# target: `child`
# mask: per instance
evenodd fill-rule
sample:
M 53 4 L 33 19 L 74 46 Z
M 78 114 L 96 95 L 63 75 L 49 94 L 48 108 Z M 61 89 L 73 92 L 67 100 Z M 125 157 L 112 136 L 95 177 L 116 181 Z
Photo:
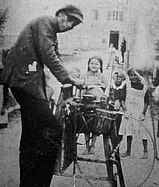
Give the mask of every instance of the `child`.
M 125 111 L 126 109 L 125 103 L 126 97 L 126 77 L 124 73 L 125 72 L 119 71 L 117 77 L 116 81 L 114 83 L 114 88 L 113 86 L 114 92 L 114 100 L 115 102 L 114 109 L 118 111 L 118 110 L 122 110 Z M 117 134 L 118 134 L 122 118 L 122 115 L 117 115 L 116 122 L 116 126 Z M 120 135 L 119 137 L 119 141 L 121 141 L 122 137 Z
M 126 77 L 124 73 L 125 72 L 119 71 L 117 72 L 115 72 L 115 76 L 113 78 L 112 84 L 110 89 L 112 90 L 110 91 L 114 93 L 114 95 L 112 99 L 114 103 L 114 108 L 115 110 L 119 110 L 121 107 L 124 111 L 125 110 L 125 106 L 126 90 Z
M 103 96 L 103 92 L 104 92 L 107 86 L 107 81 L 104 75 L 103 74 L 103 62 L 101 58 L 94 56 L 95 57 L 91 57 L 88 62 L 88 66 L 87 73 L 84 77 L 85 82 L 86 92 L 84 93 L 89 93 L 95 96 L 97 100 L 101 98 Z
M 126 73 L 124 71 L 120 70 L 117 71 L 119 72 L 115 72 L 112 79 L 110 89 L 108 86 L 109 92 L 107 89 L 108 103 L 109 110 L 114 110 L 118 111 L 121 110 L 125 111 L 126 109 L 125 105 L 126 93 Z M 118 114 L 116 117 L 115 125 L 116 127 L 116 132 L 118 136 L 118 141 L 119 143 L 122 139 L 122 136 L 119 136 L 118 134 L 122 118 L 122 115 Z
M 133 136 L 139 129 L 137 128 L 139 127 L 137 123 L 137 122 L 132 118 L 139 119 L 140 115 L 139 111 L 141 111 L 143 107 L 143 102 L 142 102 L 144 97 L 146 84 L 145 85 L 144 79 L 140 76 L 138 72 L 137 72 L 132 68 L 128 70 L 129 81 L 127 85 L 126 96 L 126 103 L 125 101 L 126 107 L 126 114 L 127 112 L 130 116 L 131 114 L 133 118 L 129 117 L 127 116 L 123 116 L 122 119 L 121 125 L 119 131 L 119 135 L 121 136 L 126 135 L 127 137 L 127 148 L 126 152 L 122 153 L 121 154 L 122 157 L 126 157 L 131 155 L 131 147 Z
M 141 120 L 143 125 L 145 126 L 148 131 L 149 129 L 149 132 L 152 132 L 152 129 L 150 129 L 151 125 L 149 124 L 151 124 L 150 120 L 147 119 L 151 119 L 152 116 L 149 116 L 149 118 L 146 118 L 146 115 L 148 108 L 152 103 L 149 102 L 153 102 L 153 105 L 154 105 L 154 102 L 153 93 L 155 89 L 155 88 L 153 84 L 153 74 L 150 72 L 148 72 L 147 80 L 148 84 L 148 87 L 144 96 L 144 104 L 141 116 L 140 115 L 140 120 Z M 141 138 L 142 136 L 143 150 L 143 157 L 142 155 L 141 159 L 147 159 L 148 157 L 148 139 L 146 131 L 143 129 L 141 129 L 140 132 Z M 151 106 L 153 107 L 155 106 L 153 106 Z M 152 108 L 151 109 L 152 111 Z
M 87 74 L 84 76 L 85 84 L 86 89 L 85 94 L 90 94 L 94 96 L 95 96 L 96 99 L 99 100 L 104 96 L 104 92 L 107 86 L 107 82 L 103 74 L 103 63 L 102 59 L 96 56 L 92 57 L 91 57 L 88 62 L 88 67 Z M 91 146 L 90 143 L 90 133 L 85 133 L 86 149 L 83 153 L 84 155 L 93 154 L 94 154 L 95 144 L 97 136 L 93 133 L 92 132 L 92 137 Z

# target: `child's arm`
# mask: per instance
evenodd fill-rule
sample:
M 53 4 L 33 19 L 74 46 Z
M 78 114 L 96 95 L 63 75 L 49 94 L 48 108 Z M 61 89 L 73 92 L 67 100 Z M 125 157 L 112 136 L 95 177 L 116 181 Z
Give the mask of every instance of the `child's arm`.
M 140 117 L 140 120 L 143 121 L 145 120 L 146 113 L 149 105 L 149 94 L 150 94 L 149 90 L 147 90 L 144 97 L 144 105 L 142 113 Z
M 123 110 L 126 111 L 127 110 L 126 107 L 125 101 L 121 101 L 121 105 Z
M 120 104 L 121 106 L 120 100 L 115 100 L 115 104 L 114 108 L 115 110 L 119 110 L 120 108 Z

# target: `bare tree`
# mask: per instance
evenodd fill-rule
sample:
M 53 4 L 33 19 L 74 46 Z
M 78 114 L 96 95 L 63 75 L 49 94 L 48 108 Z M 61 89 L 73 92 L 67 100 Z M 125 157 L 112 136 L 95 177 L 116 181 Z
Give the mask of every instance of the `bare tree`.
M 0 10 L 0 31 L 2 34 L 3 29 L 5 28 L 5 24 L 7 20 L 8 16 L 8 8 L 4 9 L 5 10 L 1 9 Z

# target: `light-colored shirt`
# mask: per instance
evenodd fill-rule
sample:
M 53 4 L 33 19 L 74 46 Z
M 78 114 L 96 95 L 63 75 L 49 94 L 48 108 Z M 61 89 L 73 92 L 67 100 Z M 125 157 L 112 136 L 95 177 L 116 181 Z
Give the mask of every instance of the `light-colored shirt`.
M 84 78 L 86 86 L 87 90 L 86 88 L 86 93 L 89 93 L 94 95 L 94 97 L 95 95 L 97 99 L 100 99 L 104 94 L 104 90 L 106 89 L 107 85 L 107 81 L 103 74 L 103 73 L 96 72 L 98 73 L 96 73 L 88 71 L 86 75 L 84 75 Z

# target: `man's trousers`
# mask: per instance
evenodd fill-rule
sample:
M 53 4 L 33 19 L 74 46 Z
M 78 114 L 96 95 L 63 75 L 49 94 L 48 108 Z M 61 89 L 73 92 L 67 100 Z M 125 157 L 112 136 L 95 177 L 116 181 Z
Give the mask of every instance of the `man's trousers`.
M 20 104 L 21 110 L 22 131 L 20 143 L 20 153 L 19 157 L 20 171 L 20 187 L 49 187 L 52 179 L 54 166 L 58 151 L 61 144 L 61 140 L 62 128 L 49 108 L 49 104 L 46 100 L 34 98 L 21 89 L 19 88 L 11 88 L 13 94 L 18 103 Z

